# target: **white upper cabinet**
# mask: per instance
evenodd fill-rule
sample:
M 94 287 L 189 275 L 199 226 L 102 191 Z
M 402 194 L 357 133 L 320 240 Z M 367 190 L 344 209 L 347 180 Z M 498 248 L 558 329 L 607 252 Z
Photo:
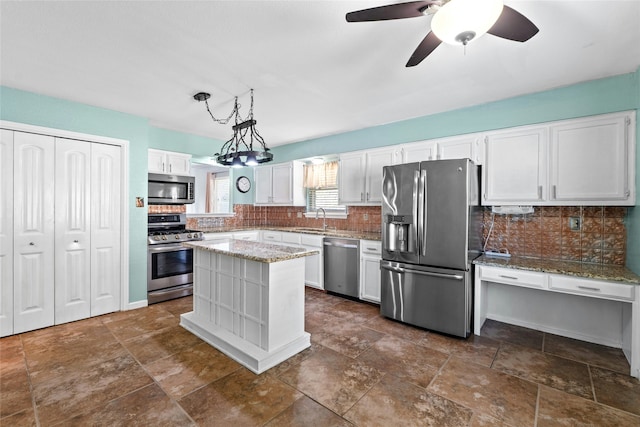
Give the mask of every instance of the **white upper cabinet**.
M 153 149 L 148 149 L 148 173 L 157 173 L 181 175 L 190 175 L 190 162 L 192 156 L 188 154 L 165 151 Z
M 488 135 L 485 140 L 484 153 L 485 157 L 482 176 L 483 204 L 487 205 L 518 204 L 540 204 L 544 202 L 544 194 L 546 194 L 546 158 L 547 132 L 545 128 L 539 127 L 517 129 Z
M 340 154 L 339 179 L 339 199 L 341 204 L 350 205 L 377 205 L 382 203 L 382 167 L 395 164 L 395 159 L 399 157 L 396 149 L 392 148 L 379 149 Z
M 610 204 L 627 203 L 631 197 L 629 181 L 633 179 L 628 172 L 630 159 L 636 158 L 629 151 L 627 130 L 631 119 L 625 115 L 611 115 L 597 119 L 576 120 L 566 124 L 552 126 L 550 133 L 550 201 L 573 202 L 587 205 L 600 201 L 606 201 Z
M 483 176 L 483 205 L 635 205 L 635 112 L 624 112 L 555 122 L 533 127 L 523 127 L 489 134 L 485 137 Z
M 293 161 L 290 162 L 266 166 L 259 166 L 254 168 L 255 196 L 255 205 L 272 205 L 305 206 L 306 202 L 303 184 L 303 165 L 301 162 Z
M 427 141 L 421 141 L 403 145 L 402 148 L 402 163 L 411 163 L 431 160 L 435 160 L 437 156 L 436 142 L 432 140 Z
M 476 164 L 482 164 L 481 146 L 480 141 L 480 136 L 476 134 L 471 135 L 464 135 L 460 137 L 445 138 L 437 141 L 436 146 L 438 160 L 469 158 Z

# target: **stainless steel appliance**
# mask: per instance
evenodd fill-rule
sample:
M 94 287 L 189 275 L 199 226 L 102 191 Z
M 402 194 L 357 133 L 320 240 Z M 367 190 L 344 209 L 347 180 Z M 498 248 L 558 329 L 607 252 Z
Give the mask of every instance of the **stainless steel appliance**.
M 191 176 L 172 175 L 148 173 L 148 204 L 190 204 L 194 203 L 195 177 Z
M 327 291 L 356 298 L 359 296 L 359 240 L 340 238 L 326 237 L 323 240 L 324 252 L 324 286 Z
M 383 176 L 381 291 L 381 314 L 388 317 L 421 327 L 466 338 L 471 330 L 473 288 L 472 284 L 471 261 L 481 253 L 481 213 L 479 205 L 479 182 L 478 167 L 468 159 L 438 160 L 384 167 Z
M 186 229 L 186 214 L 148 214 L 148 266 L 147 277 L 148 303 L 151 304 L 193 294 L 193 249 L 183 247 L 181 243 L 186 241 L 203 240 L 202 232 Z

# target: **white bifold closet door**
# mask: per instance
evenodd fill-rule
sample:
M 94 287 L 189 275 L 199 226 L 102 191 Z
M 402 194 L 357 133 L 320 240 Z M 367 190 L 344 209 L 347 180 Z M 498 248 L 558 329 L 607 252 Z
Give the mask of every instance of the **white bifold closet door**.
M 121 170 L 120 147 L 103 144 L 56 138 L 56 166 L 55 189 L 56 196 L 55 233 L 56 257 L 55 282 L 55 323 L 59 324 L 115 311 L 120 308 L 121 261 L 120 252 L 120 217 L 121 207 L 120 198 Z
M 96 143 L 90 145 L 92 150 L 91 164 L 91 317 L 120 310 L 121 304 L 121 291 L 122 269 L 121 255 L 122 187 L 122 174 L 121 147 Z
M 13 234 L 13 132 L 2 129 L 0 133 L 0 337 L 13 334 Z
M 54 145 L 52 137 L 28 133 L 14 132 L 14 159 L 13 163 L 14 177 L 14 294 L 13 298 L 14 310 L 14 334 L 51 325 L 54 323 L 54 192 Z

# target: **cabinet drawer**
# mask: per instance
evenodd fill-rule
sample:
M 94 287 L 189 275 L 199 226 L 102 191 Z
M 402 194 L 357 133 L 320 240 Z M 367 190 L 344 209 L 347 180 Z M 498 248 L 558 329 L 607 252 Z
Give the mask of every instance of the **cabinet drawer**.
M 262 233 L 262 240 L 266 242 L 281 242 L 282 240 L 282 232 L 264 231 Z
M 360 245 L 361 249 L 361 252 L 364 253 L 376 255 L 381 255 L 381 241 L 362 240 Z
M 562 276 L 550 275 L 549 280 L 549 289 L 555 291 L 579 295 L 589 296 L 598 298 L 615 300 L 630 301 L 634 299 L 635 285 L 611 282 L 600 281 L 588 279 Z
M 240 240 L 257 241 L 259 240 L 259 232 L 243 232 L 239 233 L 233 233 L 233 238 L 236 239 Z
M 480 266 L 480 276 L 482 280 L 490 281 L 498 283 L 503 283 L 512 285 L 542 289 L 547 289 L 547 278 L 546 274 L 512 269 L 508 269 Z
M 323 246 L 323 236 L 310 235 L 306 234 L 302 234 L 300 237 L 300 243 L 305 246 L 315 247 L 322 248 Z
M 214 232 L 212 233 L 203 233 L 203 240 L 228 239 L 233 238 L 232 234 L 230 233 L 220 233 Z
M 283 232 L 282 235 L 282 242 L 287 243 L 296 244 L 296 245 L 300 244 L 300 234 L 295 233 Z

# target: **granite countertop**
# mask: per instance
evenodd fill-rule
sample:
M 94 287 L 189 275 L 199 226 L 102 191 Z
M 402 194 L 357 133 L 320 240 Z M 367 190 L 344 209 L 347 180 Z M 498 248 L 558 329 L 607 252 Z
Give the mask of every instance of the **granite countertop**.
M 340 237 L 358 239 L 380 241 L 381 239 L 381 233 L 369 232 L 361 231 L 341 230 L 330 229 L 324 230 L 322 228 L 302 227 L 275 227 L 263 226 L 261 227 L 226 227 L 206 228 L 200 227 L 196 230 L 206 233 L 228 232 L 258 230 L 266 230 L 308 234 L 313 234 L 334 237 Z
M 505 258 L 482 255 L 472 262 L 477 265 L 490 266 L 515 269 L 566 275 L 601 280 L 623 282 L 640 285 L 640 277 L 627 268 L 623 266 L 608 264 L 585 263 L 572 261 L 552 260 L 542 258 L 524 257 L 515 257 Z
M 184 242 L 183 246 L 196 249 L 209 251 L 230 256 L 266 263 L 272 263 L 319 254 L 318 250 L 310 250 L 300 247 L 286 246 L 278 244 L 260 243 L 261 242 L 231 239 L 221 239 L 217 240 L 201 241 Z

